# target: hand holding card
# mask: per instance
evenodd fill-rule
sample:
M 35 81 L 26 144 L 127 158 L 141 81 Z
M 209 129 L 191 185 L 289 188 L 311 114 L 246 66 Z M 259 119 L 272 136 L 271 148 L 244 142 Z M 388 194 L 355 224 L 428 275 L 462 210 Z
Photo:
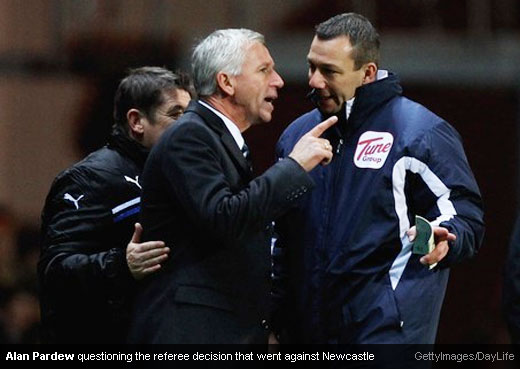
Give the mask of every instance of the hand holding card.
M 415 254 L 425 255 L 430 253 L 435 248 L 433 227 L 428 220 L 420 216 L 416 215 L 415 218 L 416 234 L 413 245 L 412 252 Z M 430 270 L 437 265 L 437 263 L 430 265 Z

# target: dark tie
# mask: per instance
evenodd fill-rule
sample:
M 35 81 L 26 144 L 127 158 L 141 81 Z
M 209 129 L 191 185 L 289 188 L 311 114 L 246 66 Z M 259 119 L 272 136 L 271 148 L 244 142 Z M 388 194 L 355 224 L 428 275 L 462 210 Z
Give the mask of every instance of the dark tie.
M 250 171 L 252 171 L 252 163 L 250 151 L 247 145 L 244 143 L 241 150 L 243 155 L 247 162 L 249 167 Z

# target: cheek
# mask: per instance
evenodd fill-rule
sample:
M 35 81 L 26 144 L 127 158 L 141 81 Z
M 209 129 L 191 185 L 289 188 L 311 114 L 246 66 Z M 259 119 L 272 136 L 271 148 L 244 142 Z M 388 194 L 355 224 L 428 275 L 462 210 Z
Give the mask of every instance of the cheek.
M 157 123 L 153 130 L 152 135 L 156 138 L 160 137 L 165 130 L 171 125 L 170 121 L 165 119 L 164 121 L 158 122 Z
M 360 69 L 359 73 L 356 74 L 356 87 L 358 87 L 364 84 L 365 80 L 365 74 L 362 69 L 361 71 Z
M 342 81 L 337 84 L 337 91 L 342 91 L 346 98 L 350 99 L 354 94 L 356 88 L 362 85 L 362 81 L 363 77 L 361 77 L 358 75 L 353 75 L 355 76 L 350 76 L 350 78 L 346 78 Z
M 169 126 L 173 124 L 173 119 L 170 117 L 162 117 L 162 120 L 159 125 L 159 129 L 160 127 L 161 131 L 163 131 L 169 127 Z
M 249 90 L 246 93 L 248 104 L 252 109 L 259 109 L 263 101 L 263 96 L 264 96 L 260 90 L 255 86 L 251 86 Z
M 155 141 L 157 141 L 170 125 L 171 124 L 166 124 L 168 125 L 163 125 L 159 127 L 153 132 Z

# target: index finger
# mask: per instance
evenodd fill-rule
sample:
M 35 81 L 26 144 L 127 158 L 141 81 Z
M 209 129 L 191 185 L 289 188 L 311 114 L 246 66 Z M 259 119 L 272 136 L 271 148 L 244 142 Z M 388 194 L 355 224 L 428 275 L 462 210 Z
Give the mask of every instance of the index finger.
M 143 253 L 148 252 L 152 250 L 160 249 L 164 248 L 163 252 L 169 252 L 169 248 L 165 248 L 165 243 L 162 241 L 148 241 L 140 244 L 140 250 L 139 252 Z
M 443 227 L 434 227 L 433 232 L 434 230 L 434 236 L 436 240 L 436 242 L 444 241 L 445 240 L 452 241 L 456 240 L 456 235 L 452 233 L 447 229 Z
M 308 132 L 308 134 L 313 135 L 311 136 L 317 137 L 321 136 L 326 130 L 338 121 L 338 119 L 336 116 L 332 116 L 327 119 L 313 128 L 313 129 Z

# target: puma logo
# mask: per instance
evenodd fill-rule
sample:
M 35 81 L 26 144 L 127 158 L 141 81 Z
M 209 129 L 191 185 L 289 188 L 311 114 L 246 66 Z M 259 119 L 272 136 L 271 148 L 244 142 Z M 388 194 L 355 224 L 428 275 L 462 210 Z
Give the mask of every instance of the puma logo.
M 138 181 L 139 176 L 137 176 L 136 175 L 135 180 L 125 175 L 124 177 L 127 182 L 129 182 L 133 183 L 137 186 L 138 186 L 139 189 L 143 189 L 142 188 Z
M 79 200 L 83 198 L 85 196 L 83 195 L 80 196 L 76 199 L 71 195 L 68 193 L 67 192 L 64 196 L 64 199 L 73 202 L 77 210 L 78 208 L 79 210 L 79 203 L 78 205 Z

